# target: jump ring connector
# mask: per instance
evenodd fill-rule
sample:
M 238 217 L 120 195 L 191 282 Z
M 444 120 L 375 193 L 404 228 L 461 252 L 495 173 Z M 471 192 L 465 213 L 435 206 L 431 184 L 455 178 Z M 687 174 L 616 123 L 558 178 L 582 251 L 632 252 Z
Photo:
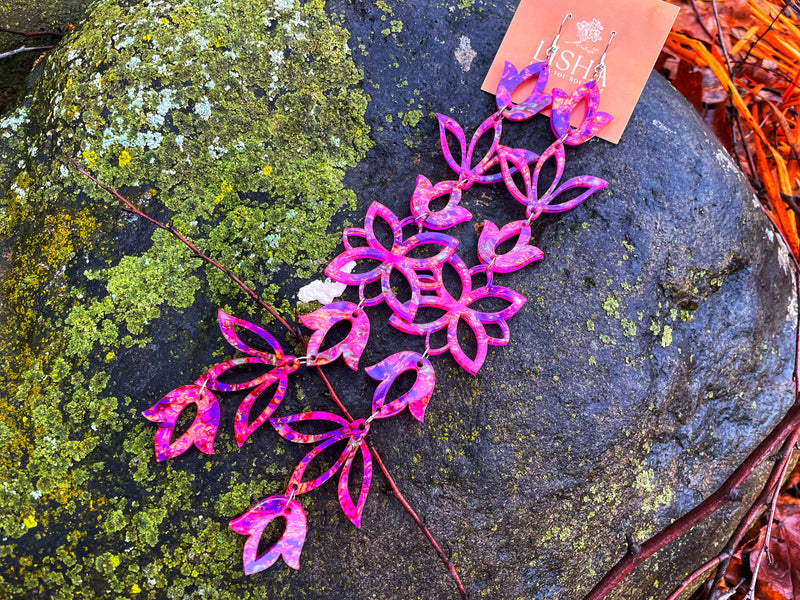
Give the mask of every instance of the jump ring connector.
M 290 487 L 290 493 L 287 502 L 287 504 L 291 502 L 295 497 L 296 496 L 297 484 L 292 484 Z
M 373 420 L 378 414 L 379 413 L 372 413 L 365 421 L 366 424 L 370 424 Z
M 544 211 L 544 207 L 540 205 L 536 205 L 531 207 L 531 206 L 527 207 L 526 211 L 527 217 L 526 221 L 529 226 L 535 219 L 537 219 Z
M 492 116 L 495 122 L 496 121 L 502 121 L 504 114 L 512 107 L 508 106 L 503 106 L 503 107 L 497 110 Z
M 309 366 L 313 364 L 317 358 L 314 354 L 310 356 L 305 356 L 295 358 L 300 365 L 305 365 Z

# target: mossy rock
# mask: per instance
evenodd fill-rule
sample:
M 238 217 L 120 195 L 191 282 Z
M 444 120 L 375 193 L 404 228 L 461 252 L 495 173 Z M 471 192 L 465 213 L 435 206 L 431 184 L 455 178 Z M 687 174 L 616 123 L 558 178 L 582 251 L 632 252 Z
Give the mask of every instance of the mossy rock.
M 0 26 L 20 32 L 66 32 L 70 23 L 75 22 L 81 18 L 90 0 L 8 0 L 0 5 Z M 34 66 L 39 64 L 45 50 L 15 54 L 0 61 L 0 111 L 4 110 L 16 97 L 20 89 L 24 88 Z M 24 37 L 15 34 L 0 32 L 0 52 L 6 52 L 25 47 L 40 47 L 55 43 L 59 38 L 55 35 Z
M 468 130 L 493 111 L 493 100 L 478 89 L 509 16 L 504 4 L 432 5 L 424 15 L 408 4 L 222 0 L 149 1 L 101 0 L 50 56 L 33 91 L 0 120 L 0 209 L 3 213 L 2 330 L 0 497 L 0 596 L 18 598 L 441 598 L 458 596 L 440 562 L 377 475 L 358 531 L 341 515 L 333 485 L 303 497 L 310 530 L 297 573 L 280 564 L 248 578 L 241 571 L 242 538 L 226 524 L 263 497 L 280 492 L 306 448 L 284 442 L 263 427 L 239 450 L 232 436 L 235 403 L 225 402 L 213 457 L 193 451 L 161 464 L 153 456 L 154 427 L 139 414 L 172 389 L 195 380 L 207 367 L 233 355 L 216 328 L 216 307 L 260 323 L 276 335 L 287 352 L 300 350 L 233 285 L 171 237 L 127 213 L 68 164 L 67 153 L 149 213 L 174 225 L 293 319 L 298 291 L 336 255 L 343 226 L 360 224 L 367 206 L 377 199 L 404 216 L 418 171 L 435 181 L 451 178 L 439 152 L 433 110 L 449 113 Z M 570 213 L 537 221 L 536 242 L 547 254 L 540 265 L 503 277 L 501 283 L 525 294 L 529 302 L 511 321 L 512 343 L 492 350 L 479 376 L 470 377 L 445 356 L 436 360 L 438 388 L 421 426 L 405 414 L 373 428 L 373 439 L 406 495 L 453 558 L 473 598 L 580 598 L 623 552 L 625 531 L 641 540 L 709 495 L 791 404 L 792 288 L 784 254 L 741 175 L 686 103 L 662 79 L 653 76 L 619 147 L 596 141 L 568 151 L 568 176 L 589 173 L 609 180 L 609 187 Z M 737 513 L 733 506 L 655 559 L 626 582 L 621 598 L 665 598 L 671 581 L 712 553 Z M 484 186 L 464 196 L 475 220 L 456 229 L 462 258 L 475 256 L 475 222 L 518 220 L 519 208 L 499 187 Z M 361 363 L 370 366 L 398 349 L 421 349 L 421 341 L 390 330 L 381 307 L 369 312 L 374 332 Z M 367 416 L 375 382 L 336 365 L 327 369 L 336 389 L 355 415 Z M 280 413 L 333 409 L 313 372 L 300 370 Z M 510 144 L 540 151 L 552 141 L 545 120 L 504 130 Z

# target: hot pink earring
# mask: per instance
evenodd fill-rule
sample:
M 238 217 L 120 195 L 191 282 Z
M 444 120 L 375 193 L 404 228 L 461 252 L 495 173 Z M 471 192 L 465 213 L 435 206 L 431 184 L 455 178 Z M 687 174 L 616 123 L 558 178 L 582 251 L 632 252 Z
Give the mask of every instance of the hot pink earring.
M 556 54 L 561 33 L 564 25 L 567 20 L 572 18 L 572 13 L 567 13 L 563 19 L 556 35 L 546 51 L 546 60 L 531 64 L 518 72 L 512 63 L 507 61 L 505 64 L 504 71 L 496 91 L 496 102 L 498 110 L 502 111 L 505 118 L 511 121 L 521 121 L 530 118 L 551 104 L 551 95 L 543 93 L 549 79 L 549 68 Z M 513 103 L 511 97 L 519 86 L 534 77 L 538 77 L 534 88 L 527 98 L 520 104 Z
M 606 113 L 597 111 L 599 104 L 598 80 L 604 76 L 606 68 L 605 59 L 610 45 L 617 32 L 612 31 L 608 42 L 591 79 L 580 86 L 570 96 L 558 89 L 554 89 L 552 95 L 552 105 L 551 124 L 554 135 L 559 138 L 564 137 L 564 143 L 568 145 L 577 145 L 589 140 L 597 134 L 599 130 L 611 121 L 613 117 Z M 572 113 L 584 98 L 586 102 L 586 111 L 584 119 L 580 126 L 574 129 L 570 125 L 569 120 Z

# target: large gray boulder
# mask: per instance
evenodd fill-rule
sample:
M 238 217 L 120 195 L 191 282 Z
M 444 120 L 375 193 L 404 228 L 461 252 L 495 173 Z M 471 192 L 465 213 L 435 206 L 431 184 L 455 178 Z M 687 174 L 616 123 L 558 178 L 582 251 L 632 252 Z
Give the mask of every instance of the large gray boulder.
M 206 269 L 179 244 L 129 215 L 65 163 L 66 151 L 151 213 L 174 224 L 293 319 L 299 289 L 322 276 L 325 264 L 339 252 L 342 227 L 361 224 L 366 208 L 376 199 L 404 216 L 417 172 L 435 181 L 449 178 L 431 111 L 446 112 L 470 131 L 493 110 L 493 99 L 478 88 L 512 13 L 506 5 L 434 6 L 421 15 L 411 5 L 205 0 L 133 2 L 102 0 L 52 55 L 31 95 L 0 120 L 0 182 L 7 263 L 2 271 L 0 485 L 0 594 L 16 598 L 384 598 L 456 598 L 455 588 L 438 559 L 377 473 L 359 531 L 342 516 L 332 483 L 302 498 L 310 525 L 298 572 L 279 564 L 255 576 L 242 575 L 242 538 L 226 524 L 260 499 L 280 492 L 307 448 L 285 442 L 264 426 L 239 450 L 233 439 L 234 398 L 225 403 L 213 457 L 193 450 L 164 464 L 154 461 L 154 427 L 139 414 L 172 389 L 194 381 L 208 366 L 234 355 L 216 329 L 216 307 L 265 325 L 288 351 L 297 352 L 282 330 L 219 274 Z M 405 414 L 373 427 L 372 438 L 406 497 L 452 557 L 472 598 L 580 598 L 622 554 L 626 531 L 643 540 L 710 494 L 790 405 L 794 299 L 785 255 L 741 174 L 685 101 L 659 76 L 653 75 L 619 146 L 596 140 L 568 151 L 567 174 L 601 176 L 611 184 L 571 213 L 537 220 L 534 243 L 546 252 L 543 262 L 498 279 L 529 299 L 510 323 L 512 342 L 492 349 L 481 372 L 472 378 L 446 356 L 434 360 L 438 385 L 422 426 Z M 663 598 L 671 581 L 714 551 L 737 513 L 735 505 L 654 559 L 625 583 L 620 598 Z M 519 207 L 500 186 L 475 186 L 464 197 L 475 218 L 454 230 L 464 259 L 475 256 L 475 223 L 520 219 Z M 382 307 L 369 312 L 374 332 L 360 364 L 371 365 L 399 349 L 421 349 L 420 340 L 391 330 Z M 325 369 L 353 414 L 367 417 L 375 382 L 338 364 Z M 280 414 L 334 408 L 312 370 L 296 374 Z M 537 119 L 503 132 L 510 144 L 541 152 L 553 139 L 545 119 Z

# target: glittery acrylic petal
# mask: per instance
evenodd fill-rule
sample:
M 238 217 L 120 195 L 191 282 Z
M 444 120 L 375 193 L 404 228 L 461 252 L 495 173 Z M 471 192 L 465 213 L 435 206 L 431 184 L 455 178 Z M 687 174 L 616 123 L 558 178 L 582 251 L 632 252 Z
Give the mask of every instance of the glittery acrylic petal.
M 399 219 L 389 208 L 378 202 L 373 202 L 368 209 L 365 217 L 364 226 L 366 234 L 366 239 L 369 246 L 377 250 L 385 250 L 392 253 L 396 247 L 402 243 L 403 234 Z M 380 243 L 374 231 L 374 222 L 379 218 L 384 221 L 389 227 L 392 233 L 393 246 L 388 250 Z
M 460 176 L 474 182 L 484 184 L 491 182 L 491 176 L 482 177 L 480 174 L 487 170 L 494 158 L 500 139 L 502 131 L 502 118 L 493 114 L 483 122 L 477 129 L 472 138 L 467 152 L 466 163 L 469 170 L 467 173 L 462 172 Z M 472 164 L 474 151 L 481 137 L 491 129 L 493 137 L 489 148 L 484 156 L 473 169 Z M 468 185 L 463 188 L 467 189 Z
M 259 326 L 249 322 L 232 316 L 219 309 L 218 312 L 218 319 L 221 332 L 230 345 L 241 351 L 254 356 L 274 356 L 280 359 L 283 355 L 283 351 L 275 338 L 268 332 Z M 235 330 L 236 325 L 256 335 L 267 343 L 273 351 L 270 353 L 254 349 L 240 339 Z
M 238 408 L 234 420 L 234 430 L 237 444 L 240 448 L 253 432 L 272 416 L 282 402 L 288 387 L 288 373 L 286 369 L 276 369 L 269 373 L 269 377 L 243 399 Z M 268 389 L 276 384 L 276 389 L 270 402 L 256 419 L 250 419 L 250 410 L 257 399 Z
M 519 73 L 512 63 L 506 61 L 496 92 L 496 102 L 498 110 L 504 110 L 503 117 L 512 121 L 519 121 L 527 119 L 535 115 L 551 103 L 551 95 L 543 93 L 549 77 L 549 68 L 546 61 L 525 66 Z M 527 98 L 520 104 L 513 103 L 511 97 L 520 85 L 533 77 L 537 77 L 536 84 Z
M 595 80 L 591 80 L 578 87 L 570 96 L 558 89 L 553 89 L 552 98 L 551 127 L 555 136 L 561 138 L 566 135 L 565 144 L 570 145 L 578 145 L 592 138 L 607 124 L 614 119 L 610 114 L 598 111 L 599 103 L 599 92 Z M 573 129 L 570 124 L 570 117 L 584 97 L 586 101 L 586 111 L 582 122 L 577 128 Z
M 249 356 L 229 360 L 214 366 L 198 379 L 195 383 L 200 386 L 204 385 L 211 390 L 225 392 L 233 392 L 251 389 L 258 386 L 270 377 L 270 371 L 256 376 L 255 378 L 246 381 L 235 383 L 223 383 L 218 379 L 225 374 L 230 376 L 232 371 L 247 371 L 248 365 L 261 365 L 271 369 L 273 365 L 271 358 L 264 356 Z M 281 357 L 285 360 L 289 357 Z
M 303 494 L 315 489 L 327 481 L 344 465 L 351 453 L 364 439 L 369 430 L 369 424 L 362 419 L 348 424 L 335 431 L 307 454 L 296 467 L 290 478 L 289 487 L 294 490 L 296 494 Z M 304 474 L 310 463 L 329 447 L 344 440 L 348 442 L 347 446 L 337 460 L 324 472 L 313 480 L 303 481 Z
M 433 186 L 429 180 L 422 175 L 418 175 L 415 189 L 410 202 L 412 215 L 425 227 L 435 230 L 444 230 L 462 222 L 469 221 L 472 217 L 471 212 L 457 205 L 461 198 L 462 189 L 457 186 L 455 181 L 446 181 L 440 182 Z M 442 209 L 437 211 L 431 211 L 430 202 L 446 194 L 449 194 L 448 204 Z
M 529 166 L 530 153 L 509 148 L 501 145 L 497 150 L 497 155 L 500 163 L 502 179 L 508 190 L 517 201 L 527 206 L 531 201 L 535 186 L 532 182 Z M 523 180 L 524 186 L 524 191 L 520 190 L 513 179 L 513 174 L 520 173 Z M 534 154 L 535 161 L 542 160 Z
M 426 258 L 417 259 L 404 256 L 403 263 L 415 271 L 436 270 L 453 257 L 458 247 L 458 240 L 446 234 L 435 232 L 423 232 L 411 237 L 403 244 L 402 251 L 404 255 L 418 247 L 430 244 L 441 246 L 441 250 L 436 255 Z
M 565 165 L 565 151 L 563 145 L 557 140 L 544 151 L 537 162 L 532 178 L 532 187 L 533 193 L 538 195 L 536 201 L 529 203 L 529 206 L 542 206 L 548 203 L 548 199 L 560 181 L 564 171 Z M 547 190 L 542 194 L 538 194 L 541 173 L 544 166 L 551 157 L 555 162 L 556 172 L 550 185 Z
M 470 358 L 462 349 L 458 340 L 458 333 L 457 328 L 459 319 L 451 319 L 449 323 L 447 333 L 448 347 L 453 357 L 460 366 L 472 375 L 476 375 L 480 369 L 487 355 L 488 336 L 483 326 L 471 312 L 466 311 L 461 313 L 460 317 L 471 329 L 475 337 L 477 349 L 475 358 Z
M 469 166 L 466 162 L 466 137 L 462 128 L 455 120 L 445 115 L 437 113 L 436 116 L 439 123 L 440 133 L 440 141 L 443 154 L 447 163 L 456 173 L 460 173 L 464 170 L 468 170 Z M 451 152 L 447 140 L 447 133 L 448 131 L 455 136 L 459 144 L 461 156 L 460 157 L 460 162 L 456 161 Z
M 160 425 L 155 437 L 155 454 L 158 461 L 168 460 L 181 454 L 193 445 L 206 454 L 213 454 L 213 446 L 220 419 L 220 411 L 218 401 L 211 391 L 198 385 L 186 385 L 172 391 L 149 409 L 141 413 L 145 418 Z M 171 443 L 175 425 L 182 411 L 192 403 L 197 405 L 197 413 L 195 419 L 183 435 Z
M 372 477 L 372 464 L 371 455 L 367 443 L 362 441 L 357 446 L 353 446 L 342 468 L 338 485 L 338 497 L 343 511 L 355 526 L 361 528 L 361 517 L 368 493 Z M 362 481 L 357 502 L 354 503 L 350 495 L 349 484 L 350 469 L 353 461 L 358 451 L 362 453 L 363 469 Z
M 291 415 L 284 417 L 269 419 L 278 434 L 289 441 L 297 443 L 315 443 L 335 436 L 339 428 L 319 434 L 305 434 L 297 431 L 289 426 L 290 423 L 306 422 L 311 421 L 328 421 L 337 424 L 340 428 L 349 426 L 348 421 L 341 417 L 332 413 L 321 411 L 308 412 Z
M 414 418 L 423 422 L 425 410 L 434 390 L 435 384 L 435 372 L 430 362 L 417 352 L 403 351 L 392 355 L 365 370 L 370 377 L 380 382 L 373 396 L 372 413 L 378 418 L 386 418 L 399 414 L 407 405 Z M 398 398 L 387 403 L 386 398 L 393 382 L 403 373 L 412 370 L 416 372 L 416 379 L 411 389 Z
M 548 213 L 554 213 L 563 212 L 574 208 L 596 192 L 608 186 L 608 182 L 595 176 L 584 175 L 572 178 L 560 185 L 547 199 L 547 203 L 543 208 L 543 212 Z M 586 188 L 585 192 L 564 202 L 558 203 L 552 203 L 559 195 L 566 191 L 575 188 Z
M 526 301 L 526 297 L 512 289 L 501 286 L 492 285 L 475 289 L 466 296 L 462 301 L 476 317 L 481 323 L 496 323 L 507 320 L 512 317 L 519 311 Z M 481 311 L 469 306 L 483 298 L 492 298 L 504 300 L 509 303 L 506 307 L 498 311 L 492 312 Z
M 363 283 L 368 283 L 380 279 L 382 264 L 388 253 L 384 250 L 383 251 L 363 246 L 349 249 L 346 250 L 331 261 L 324 271 L 326 276 L 335 281 L 348 285 L 359 285 Z M 377 261 L 378 264 L 374 265 L 374 268 L 366 272 L 353 273 L 347 270 L 348 263 L 360 261 L 358 260 Z
M 539 155 L 529 150 L 521 148 L 511 148 L 498 144 L 496 150 L 495 155 L 483 166 L 478 178 L 476 178 L 476 182 L 486 184 L 497 183 L 504 180 L 504 175 L 501 164 L 501 171 L 493 174 L 485 174 L 492 168 L 500 164 L 502 160 L 509 161 L 509 157 L 514 159 L 510 167 L 507 163 L 508 174 L 513 175 L 517 173 L 519 169 L 515 165 L 523 163 L 529 166 L 538 160 Z M 474 170 L 477 174 L 478 169 Z
M 370 331 L 370 323 L 365 311 L 360 309 L 355 304 L 343 301 L 329 304 L 311 313 L 300 317 L 301 323 L 308 328 L 314 331 L 308 343 L 307 354 L 315 358 L 308 363 L 317 366 L 327 364 L 342 356 L 346 364 L 353 370 L 358 370 L 358 362 L 368 340 Z M 344 321 L 350 321 L 351 329 L 345 339 L 325 351 L 320 352 L 320 347 L 326 335 L 335 324 Z
M 280 556 L 288 566 L 296 570 L 300 567 L 299 561 L 307 530 L 307 522 L 304 510 L 298 501 L 285 496 L 271 496 L 254 505 L 245 513 L 229 523 L 230 528 L 239 534 L 249 536 L 245 543 L 243 553 L 243 567 L 246 575 L 257 573 L 272 566 Z M 286 528 L 280 539 L 270 548 L 261 555 L 257 556 L 259 543 L 264 530 L 269 523 L 277 517 L 284 517 L 286 521 Z
M 490 265 L 493 272 L 506 273 L 515 271 L 527 265 L 536 260 L 543 258 L 544 254 L 539 248 L 529 245 L 530 235 L 530 225 L 525 221 L 517 221 L 506 224 L 502 229 L 498 229 L 495 224 L 486 220 L 478 242 L 478 255 L 481 263 Z M 517 242 L 512 250 L 503 254 L 496 254 L 497 247 L 514 236 L 518 236 Z

